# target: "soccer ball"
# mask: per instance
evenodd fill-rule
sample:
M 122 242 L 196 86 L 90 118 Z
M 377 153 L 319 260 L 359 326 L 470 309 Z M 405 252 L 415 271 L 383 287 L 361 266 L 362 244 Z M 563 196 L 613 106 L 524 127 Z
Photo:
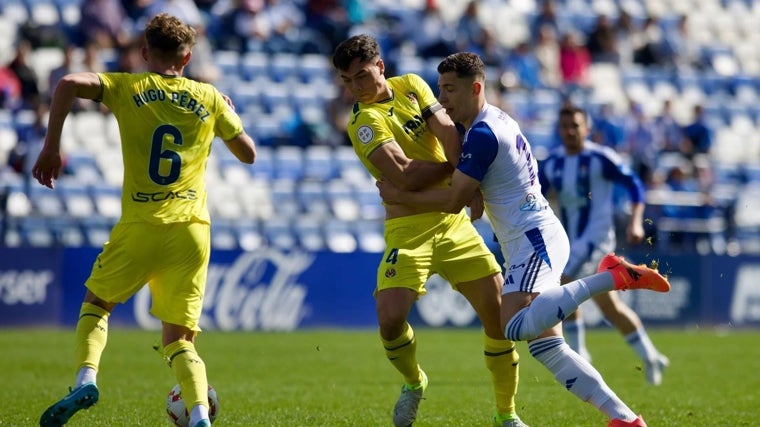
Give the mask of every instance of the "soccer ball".
M 179 383 L 172 388 L 167 397 L 166 404 L 166 411 L 171 421 L 175 426 L 182 427 L 188 427 L 189 423 L 189 412 L 185 405 L 181 392 Z M 215 390 L 209 383 L 208 388 L 209 419 L 213 423 L 219 412 L 219 401 Z

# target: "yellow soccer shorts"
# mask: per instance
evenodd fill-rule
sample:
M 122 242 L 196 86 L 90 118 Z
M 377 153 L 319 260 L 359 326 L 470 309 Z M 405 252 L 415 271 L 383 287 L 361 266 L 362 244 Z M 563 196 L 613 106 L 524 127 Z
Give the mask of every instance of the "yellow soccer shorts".
M 210 255 L 210 225 L 200 222 L 183 222 L 174 224 L 117 223 L 111 232 L 109 241 L 105 243 L 93 266 L 90 276 L 85 285 L 93 293 L 100 298 L 109 302 L 124 303 L 147 283 L 150 289 L 152 298 L 151 314 L 164 322 L 188 327 L 198 332 Z
M 437 273 L 445 279 L 456 289 L 458 284 L 490 276 L 502 270 L 463 209 L 459 214 L 427 213 L 385 220 L 385 234 L 386 249 L 377 271 L 377 285 L 376 292 L 384 289 L 401 287 L 411 289 L 423 296 L 426 292 L 424 284 L 432 274 Z

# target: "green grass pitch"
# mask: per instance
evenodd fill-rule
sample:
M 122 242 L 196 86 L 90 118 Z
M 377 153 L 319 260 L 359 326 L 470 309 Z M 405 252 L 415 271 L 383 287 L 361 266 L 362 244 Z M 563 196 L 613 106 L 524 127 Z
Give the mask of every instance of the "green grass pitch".
M 386 361 L 375 330 L 320 330 L 283 333 L 204 332 L 196 345 L 206 364 L 210 382 L 220 395 L 221 411 L 214 427 L 235 426 L 392 426 L 390 414 L 400 387 L 400 377 Z M 758 426 L 760 421 L 760 330 L 651 329 L 650 336 L 672 362 L 660 387 L 646 385 L 638 360 L 619 334 L 607 328 L 588 332 L 588 343 L 595 364 L 613 390 L 636 411 L 643 414 L 650 427 L 679 426 Z M 151 347 L 158 339 L 159 333 L 113 328 L 102 362 L 98 381 L 102 397 L 97 405 L 74 416 L 68 426 L 170 426 L 165 410 L 165 397 L 175 382 L 171 371 Z M 430 377 L 430 384 L 414 427 L 450 426 L 455 427 L 489 426 L 493 406 L 488 375 L 483 362 L 481 333 L 475 329 L 416 329 L 420 362 Z M 3 396 L 0 400 L 0 426 L 24 427 L 37 425 L 41 411 L 65 394 L 73 381 L 73 330 L 0 329 L 0 338 Z M 519 415 L 532 427 L 606 426 L 606 419 L 590 405 L 581 402 L 555 382 L 552 376 L 529 355 L 526 343 L 519 343 L 521 376 L 517 399 Z

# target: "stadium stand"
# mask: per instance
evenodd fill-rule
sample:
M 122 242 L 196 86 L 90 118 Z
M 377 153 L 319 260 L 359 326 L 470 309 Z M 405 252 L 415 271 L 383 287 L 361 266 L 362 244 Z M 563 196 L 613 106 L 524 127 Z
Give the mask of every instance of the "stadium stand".
M 510 1 L 483 0 L 478 10 L 482 27 L 491 35 L 505 61 L 488 61 L 489 83 L 498 89 L 490 102 L 500 105 L 518 119 L 539 160 L 557 143 L 554 126 L 558 107 L 568 101 L 584 106 L 595 120 L 605 106 L 611 106 L 622 130 L 631 119 L 630 105 L 637 104 L 652 123 L 661 113 L 664 101 L 672 102 L 672 114 L 682 127 L 693 122 L 693 106 L 702 105 L 705 125 L 712 131 L 711 145 L 706 153 L 707 176 L 691 176 L 710 203 L 710 216 L 698 218 L 665 217 L 660 208 L 664 200 L 675 200 L 671 191 L 649 181 L 655 239 L 665 248 L 674 234 L 694 234 L 694 244 L 680 248 L 686 251 L 760 253 L 760 98 L 760 2 L 753 0 L 532 0 Z M 231 98 L 258 146 L 258 159 L 251 167 L 234 162 L 223 150 L 212 150 L 209 160 L 209 207 L 214 219 L 213 244 L 215 248 L 252 250 L 267 244 L 282 249 L 301 248 L 341 252 L 382 250 L 382 210 L 375 185 L 345 141 L 332 136 L 340 133 L 328 117 L 328 105 L 339 93 L 325 44 L 334 43 L 336 34 L 319 34 L 315 28 L 293 29 L 287 38 L 294 41 L 288 50 L 280 43 L 225 44 L 231 10 L 220 2 L 203 10 L 211 52 L 205 59 L 220 71 L 214 84 Z M 0 189 L 2 246 L 101 245 L 119 214 L 120 155 L 118 130 L 112 116 L 97 106 L 87 105 L 68 118 L 62 142 L 68 164 L 55 193 L 36 185 L 25 172 L 30 165 L 11 164 L 19 149 L 35 150 L 39 141 L 24 140 L 35 119 L 36 112 L 6 91 L 0 107 Z M 616 20 L 631 17 L 631 33 L 617 32 L 614 60 L 589 64 L 585 81 L 571 85 L 542 80 L 537 88 L 527 89 L 506 63 L 511 49 L 526 41 L 539 56 L 534 31 L 543 1 L 553 1 L 562 20 L 550 24 L 560 31 L 571 31 L 588 39 L 600 14 Z M 34 46 L 31 62 L 40 90 L 47 94 L 50 71 L 63 64 L 63 45 L 77 43 L 75 70 L 87 69 L 83 59 L 84 40 L 79 30 L 82 0 L 0 0 L 0 64 L 7 69 L 19 40 L 30 40 Z M 419 73 L 435 85 L 438 56 L 425 57 L 397 33 L 384 31 L 388 22 L 404 22 L 401 16 L 417 16 L 425 1 L 407 0 L 401 2 L 379 1 L 366 6 L 367 18 L 354 24 L 343 36 L 363 31 L 375 32 L 383 43 L 390 71 Z M 654 176 L 660 179 L 683 161 L 693 166 L 700 153 L 685 149 L 657 153 Z M 111 70 L 135 70 L 125 58 L 128 45 L 100 46 L 100 62 Z M 468 0 L 438 1 L 444 19 L 455 24 Z M 629 142 L 614 148 L 635 161 Z M 306 0 L 281 0 L 303 10 Z M 640 28 L 647 20 L 655 23 L 649 33 Z M 638 63 L 645 52 L 652 63 Z M 36 153 L 30 152 L 24 161 L 31 162 Z M 707 235 L 708 245 L 699 243 Z

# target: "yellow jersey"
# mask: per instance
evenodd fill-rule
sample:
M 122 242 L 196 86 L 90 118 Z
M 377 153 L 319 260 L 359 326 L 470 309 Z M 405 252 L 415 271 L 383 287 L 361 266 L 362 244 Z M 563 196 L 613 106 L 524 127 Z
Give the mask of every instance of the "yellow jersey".
M 387 82 L 392 92 L 391 98 L 371 104 L 357 102 L 354 106 L 347 130 L 354 149 L 363 164 L 375 179 L 379 179 L 382 173 L 367 159 L 376 149 L 393 140 L 397 142 L 408 158 L 438 162 L 447 162 L 443 148 L 428 126 L 426 120 L 435 111 L 430 109 L 441 108 L 431 89 L 419 75 L 407 74 L 402 76 L 388 78 Z
M 155 224 L 194 221 L 210 222 L 206 202 L 205 171 L 213 139 L 217 136 L 226 141 L 234 138 L 243 132 L 242 121 L 213 86 L 177 76 L 168 76 L 150 72 L 138 73 L 98 73 L 103 89 L 102 101 L 112 112 L 118 121 L 124 166 L 121 222 L 146 222 Z

